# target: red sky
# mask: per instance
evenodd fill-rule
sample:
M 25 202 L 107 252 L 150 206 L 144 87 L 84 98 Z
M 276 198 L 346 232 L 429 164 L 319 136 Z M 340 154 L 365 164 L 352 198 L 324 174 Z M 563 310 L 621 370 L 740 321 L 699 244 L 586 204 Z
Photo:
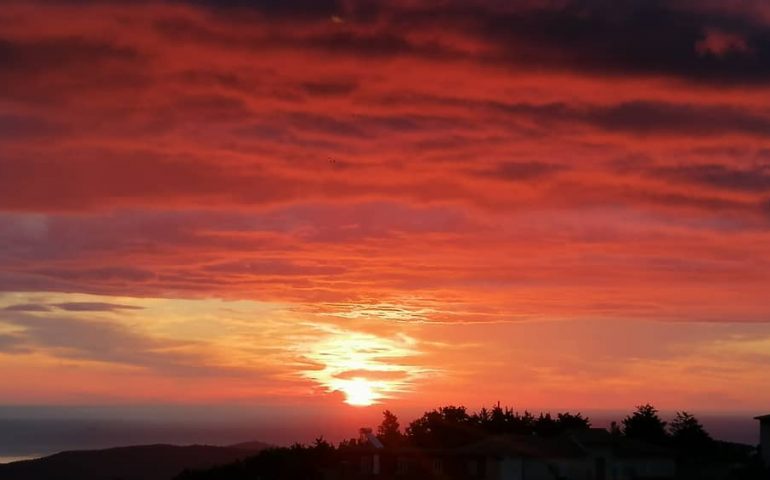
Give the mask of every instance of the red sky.
M 0 15 L 0 372 L 0 399 L 9 404 L 277 403 L 340 405 L 356 393 L 386 406 L 487 405 L 498 400 L 532 408 L 627 408 L 648 400 L 665 409 L 760 410 L 770 403 L 770 10 L 765 1 L 612 1 L 434 2 L 273 1 L 249 2 L 5 2 Z

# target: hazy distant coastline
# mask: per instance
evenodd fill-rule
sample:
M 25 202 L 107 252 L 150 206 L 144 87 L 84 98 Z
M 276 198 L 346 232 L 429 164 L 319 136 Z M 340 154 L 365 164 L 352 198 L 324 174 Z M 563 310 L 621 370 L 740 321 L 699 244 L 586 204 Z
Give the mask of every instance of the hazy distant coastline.
M 31 455 L 9 456 L 4 456 L 0 455 L 0 464 L 4 464 L 9 463 L 20 461 L 29 460 L 40 458 L 45 455 L 39 454 Z

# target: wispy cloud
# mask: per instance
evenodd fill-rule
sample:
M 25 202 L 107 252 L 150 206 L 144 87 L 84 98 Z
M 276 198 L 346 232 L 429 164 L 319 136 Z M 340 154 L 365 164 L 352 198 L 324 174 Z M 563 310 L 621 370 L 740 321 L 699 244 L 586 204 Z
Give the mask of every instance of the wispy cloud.
M 379 403 L 398 394 L 414 390 L 414 383 L 431 372 L 427 367 L 417 365 L 416 359 L 421 353 L 415 339 L 402 334 L 390 337 L 368 333 L 344 330 L 340 328 L 319 324 L 314 335 L 299 342 L 295 348 L 301 359 L 310 364 L 300 373 L 305 377 L 313 380 L 328 392 L 340 392 L 344 394 L 348 403 L 355 405 L 368 405 L 372 403 Z
M 331 391 L 359 377 L 384 383 L 355 384 L 383 400 L 425 381 L 438 393 L 487 368 L 509 381 L 542 382 L 542 392 L 567 391 L 557 366 L 533 352 L 514 358 L 522 371 L 510 373 L 500 361 L 504 335 L 534 323 L 547 327 L 562 322 L 659 322 L 650 325 L 734 325 L 747 331 L 767 325 L 770 260 L 770 11 L 762 1 L 542 1 L 352 2 L 295 0 L 244 2 L 84 3 L 4 2 L 0 18 L 0 285 L 3 295 L 0 357 L 12 363 L 16 382 L 34 397 L 33 371 L 56 381 L 60 362 L 74 362 L 79 368 L 62 391 L 108 394 L 101 368 L 138 370 L 160 392 L 182 387 L 163 380 L 187 375 L 187 387 L 198 372 L 219 372 L 230 379 L 220 395 L 246 398 L 257 390 L 295 394 L 314 382 Z M 654 381 L 651 372 L 676 360 L 652 347 L 648 371 L 641 361 L 625 372 L 605 372 L 596 362 L 576 362 L 572 374 L 618 386 Z M 722 354 L 693 341 L 682 361 L 690 369 Z M 590 338 L 623 339 L 622 331 L 590 323 L 586 356 L 603 349 Z M 210 306 L 213 299 L 283 305 L 280 312 L 251 305 L 246 312 Z M 296 376 L 296 337 L 308 349 L 315 376 Z M 492 356 L 443 349 L 475 342 L 492 347 Z M 440 364 L 452 366 L 445 382 L 426 374 Z M 746 350 L 741 342 L 728 342 L 726 349 Z M 91 374 L 82 385 L 71 379 Z

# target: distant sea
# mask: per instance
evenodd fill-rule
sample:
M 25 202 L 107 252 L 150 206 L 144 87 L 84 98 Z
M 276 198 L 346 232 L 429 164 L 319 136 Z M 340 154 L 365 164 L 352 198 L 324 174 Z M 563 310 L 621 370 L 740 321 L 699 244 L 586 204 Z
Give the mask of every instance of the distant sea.
M 43 455 L 26 455 L 22 456 L 0 456 L 0 464 L 15 462 L 19 461 L 28 460 L 41 457 Z
M 758 413 L 722 413 L 700 414 L 693 412 L 704 427 L 715 439 L 724 441 L 754 445 L 759 445 L 759 424 L 753 417 L 759 415 Z M 608 428 L 613 420 L 618 422 L 628 414 L 628 412 L 613 414 L 605 412 L 596 412 L 592 414 L 589 411 L 588 415 L 591 419 L 593 426 Z M 674 414 L 661 414 L 665 420 L 669 420 Z
M 381 419 L 382 408 L 377 406 L 353 411 L 341 409 L 318 412 L 292 406 L 273 406 L 261 408 L 229 407 L 0 407 L 0 463 L 39 457 L 66 450 L 95 449 L 132 445 L 162 443 L 182 445 L 196 444 L 225 445 L 254 440 L 280 445 L 287 445 L 297 441 L 308 443 L 321 436 L 332 442 L 356 436 L 359 427 L 377 425 Z M 721 414 L 700 414 L 694 412 L 715 439 L 754 445 L 758 443 L 758 425 L 751 413 Z M 613 420 L 620 421 L 627 412 L 589 412 L 582 412 L 590 418 L 594 426 L 607 427 Z M 402 427 L 420 414 L 413 412 L 402 412 Z

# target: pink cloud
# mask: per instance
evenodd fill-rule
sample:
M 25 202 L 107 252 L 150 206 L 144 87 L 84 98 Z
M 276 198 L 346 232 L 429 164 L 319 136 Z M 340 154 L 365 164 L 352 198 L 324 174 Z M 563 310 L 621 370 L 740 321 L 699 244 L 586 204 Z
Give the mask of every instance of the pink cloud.
M 716 29 L 707 29 L 704 34 L 704 38 L 695 45 L 696 50 L 699 54 L 704 55 L 711 54 L 720 57 L 730 54 L 743 54 L 750 53 L 751 49 L 745 37 L 740 34 L 727 32 Z

